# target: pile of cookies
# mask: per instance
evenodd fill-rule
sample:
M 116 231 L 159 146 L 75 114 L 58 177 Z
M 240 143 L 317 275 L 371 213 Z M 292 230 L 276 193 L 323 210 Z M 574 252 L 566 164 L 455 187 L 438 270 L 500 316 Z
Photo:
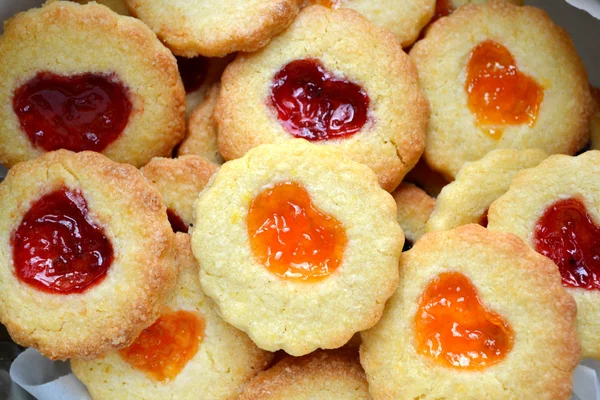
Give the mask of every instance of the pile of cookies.
M 52 1 L 7 20 L 0 44 L 0 162 L 11 169 L 0 187 L 0 320 L 18 344 L 33 347 L 51 359 L 70 359 L 73 371 L 95 399 L 530 399 L 569 399 L 573 372 L 581 358 L 600 358 L 600 183 L 600 100 L 568 35 L 542 11 L 518 1 L 418 0 L 221 0 L 104 0 L 100 2 Z

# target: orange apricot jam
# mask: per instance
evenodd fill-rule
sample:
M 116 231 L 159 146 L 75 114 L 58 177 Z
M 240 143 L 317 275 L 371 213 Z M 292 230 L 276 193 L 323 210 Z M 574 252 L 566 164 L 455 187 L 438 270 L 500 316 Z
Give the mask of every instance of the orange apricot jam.
M 310 0 L 310 4 L 316 4 L 331 8 L 336 8 L 340 6 L 343 0 Z
M 194 357 L 203 338 L 205 325 L 204 318 L 193 312 L 181 310 L 175 312 L 171 311 L 163 314 L 155 323 L 143 331 L 130 346 L 119 351 L 121 357 L 132 366 L 145 372 L 152 378 L 158 381 L 173 379 L 180 373 L 190 359 Z
M 335 271 L 340 266 L 347 240 L 345 230 L 340 222 L 332 216 L 325 215 L 314 206 L 307 191 L 299 183 L 283 182 L 265 190 L 252 201 L 248 215 L 247 223 L 251 246 L 255 258 L 271 272 L 282 278 L 304 281 L 315 281 L 323 279 Z
M 454 272 L 441 274 L 432 280 L 421 296 L 418 310 L 415 317 L 415 332 L 418 352 L 433 359 L 442 365 L 458 369 L 480 370 L 500 362 L 513 347 L 513 333 L 507 322 L 500 316 L 485 307 L 478 296 L 476 289 L 468 278 L 462 274 Z
M 544 95 L 543 89 L 534 79 L 519 71 L 514 58 L 508 49 L 502 45 L 492 40 L 486 40 L 475 47 L 471 53 L 467 68 L 467 76 L 465 87 L 468 97 L 468 107 L 476 116 L 477 123 L 488 135 L 499 140 L 506 125 L 515 125 L 526 124 L 531 127 L 535 124 Z

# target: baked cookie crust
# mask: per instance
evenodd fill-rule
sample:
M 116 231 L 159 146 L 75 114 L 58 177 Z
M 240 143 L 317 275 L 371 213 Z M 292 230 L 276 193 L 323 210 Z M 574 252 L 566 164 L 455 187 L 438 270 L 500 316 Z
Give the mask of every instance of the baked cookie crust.
M 0 286 L 0 320 L 6 327 L 14 341 L 24 346 L 34 347 L 50 359 L 89 358 L 98 357 L 112 349 L 127 346 L 159 316 L 164 302 L 176 280 L 177 268 L 173 247 L 175 238 L 166 218 L 166 209 L 158 191 L 152 187 L 134 167 L 113 162 L 98 153 L 88 152 L 75 153 L 60 150 L 48 153 L 37 159 L 14 166 L 0 185 L 0 201 L 3 206 L 0 211 Z M 104 230 L 113 247 L 114 257 L 104 280 L 81 293 L 59 294 L 43 292 L 19 280 L 14 272 L 11 236 L 34 201 L 62 186 L 80 191 L 86 199 L 90 215 Z
M 488 231 L 480 225 L 464 225 L 451 231 L 426 233 L 411 250 L 402 254 L 400 262 L 401 281 L 397 291 L 388 302 L 383 317 L 374 328 L 362 333 L 361 362 L 366 372 L 370 391 L 374 398 L 407 399 L 515 399 L 532 398 L 565 399 L 571 395 L 572 374 L 579 360 L 579 344 L 575 328 L 576 305 L 573 299 L 562 287 L 557 266 L 547 258 L 536 253 L 515 235 Z M 431 280 L 443 272 L 458 272 L 466 276 L 474 285 L 482 302 L 506 321 L 514 332 L 513 347 L 500 362 L 478 371 L 459 370 L 448 367 L 418 353 L 415 344 L 415 319 L 420 297 Z
M 357 332 L 372 326 L 380 319 L 386 299 L 391 296 L 397 284 L 397 262 L 405 239 L 396 220 L 396 207 L 392 197 L 378 186 L 376 176 L 368 167 L 345 158 L 338 150 L 328 146 L 315 146 L 303 140 L 294 140 L 276 145 L 264 145 L 252 150 L 244 157 L 224 164 L 198 198 L 194 226 L 191 230 L 193 251 L 199 262 L 201 282 L 204 292 L 215 301 L 225 321 L 247 333 L 258 346 L 269 351 L 284 350 L 289 354 L 298 356 L 307 354 L 319 348 L 327 349 L 341 347 Z M 272 273 L 253 256 L 247 222 L 251 202 L 268 187 L 281 182 L 298 182 L 307 191 L 315 207 L 323 213 L 336 219 L 343 226 L 347 240 L 339 267 L 324 279 L 313 282 L 296 281 L 282 278 Z

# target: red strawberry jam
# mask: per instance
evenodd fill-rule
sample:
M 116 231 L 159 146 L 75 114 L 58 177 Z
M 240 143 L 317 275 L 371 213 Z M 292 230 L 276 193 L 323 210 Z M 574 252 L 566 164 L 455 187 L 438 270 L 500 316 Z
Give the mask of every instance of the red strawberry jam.
M 187 226 L 178 214 L 171 209 L 167 209 L 167 216 L 172 228 L 174 232 L 181 232 L 186 233 L 188 232 L 188 228 Z
M 545 212 L 536 224 L 533 239 L 536 251 L 549 258 L 557 265 L 562 277 L 562 282 L 564 286 L 593 290 L 600 290 L 600 227 L 595 223 L 580 199 L 572 198 L 563 200 L 559 200 L 547 208 Z
M 181 76 L 186 93 L 190 93 L 199 89 L 205 79 L 208 65 L 206 57 L 199 56 L 194 58 L 176 57 L 177 62 L 180 75 Z
M 40 290 L 51 293 L 60 294 L 80 293 L 101 282 L 105 277 L 114 257 L 111 243 L 104 233 L 103 229 L 92 220 L 89 214 L 86 200 L 80 192 L 63 188 L 45 195 L 32 204 L 11 238 L 15 273 L 19 280 Z
M 338 78 L 325 69 L 317 59 L 304 59 L 290 62 L 275 75 L 271 91 L 270 102 L 277 112 L 279 120 L 288 132 L 296 137 L 314 141 L 326 140 L 347 137 L 359 131 L 366 124 L 369 105 L 369 97 L 360 86 L 347 80 Z
M 48 72 L 41 72 L 15 90 L 13 100 L 13 109 L 19 119 L 21 127 L 33 145 L 48 151 L 63 149 L 74 151 L 90 150 L 100 152 L 117 139 L 127 125 L 132 107 L 127 88 L 114 74 L 87 74 L 63 76 Z
M 508 323 L 499 315 L 488 309 L 482 302 L 473 283 L 463 273 L 447 272 L 441 274 L 432 280 L 421 296 L 415 319 L 415 330 L 418 352 L 434 360 L 439 364 L 458 369 L 481 370 L 501 361 L 512 348 L 514 335 Z

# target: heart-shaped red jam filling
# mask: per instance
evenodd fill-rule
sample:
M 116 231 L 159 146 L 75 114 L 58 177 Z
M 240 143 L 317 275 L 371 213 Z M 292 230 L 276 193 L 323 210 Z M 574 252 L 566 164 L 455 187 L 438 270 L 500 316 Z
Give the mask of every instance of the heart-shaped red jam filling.
M 207 58 L 201 56 L 193 58 L 177 57 L 176 58 L 180 75 L 181 76 L 186 93 L 190 93 L 199 89 L 204 81 L 205 80 L 208 66 Z
M 475 114 L 477 123 L 486 133 L 495 138 L 500 138 L 505 125 L 513 125 L 526 124 L 531 127 L 535 125 L 544 95 L 543 89 L 534 79 L 519 71 L 514 58 L 508 49 L 502 45 L 492 40 L 486 40 L 475 47 L 471 53 L 467 68 L 467 76 L 465 87 L 468 97 L 467 103 L 470 110 Z
M 128 91 L 114 74 L 87 74 L 68 76 L 62 76 L 47 72 L 41 72 L 15 90 L 13 100 L 13 109 L 19 119 L 21 127 L 33 145 L 38 146 L 47 151 L 65 149 L 77 152 L 87 150 L 100 152 L 117 139 L 127 125 L 132 107 Z
M 447 272 L 439 275 L 431 281 L 421 296 L 415 319 L 415 332 L 418 352 L 433 359 L 440 364 L 458 369 L 480 370 L 500 362 L 513 347 L 513 333 L 507 322 L 500 316 L 486 308 L 481 301 L 475 288 L 470 280 L 461 273 Z
M 203 318 L 194 312 L 179 310 L 181 311 L 164 313 L 155 323 L 143 331 L 130 346 L 119 351 L 120 356 L 131 365 L 143 371 L 155 380 L 162 381 L 168 379 L 172 380 L 182 371 L 185 366 L 196 354 L 204 336 L 205 322 Z
M 288 132 L 296 137 L 316 141 L 347 137 L 359 131 L 366 124 L 369 105 L 369 98 L 363 89 L 358 85 L 347 80 L 338 78 L 326 70 L 317 59 L 305 59 L 292 61 L 280 70 L 274 77 L 270 100 L 277 113 L 279 120 Z
M 345 229 L 335 218 L 324 214 L 314 206 L 307 191 L 297 183 L 285 182 L 276 185 L 262 192 L 252 201 L 248 215 L 247 223 L 251 246 L 255 258 L 273 273 L 283 278 L 307 281 L 315 281 L 325 278 L 336 270 L 341 262 L 347 240 Z
M 591 217 L 582 201 L 576 198 L 571 198 L 557 201 L 547 208 L 535 227 L 533 240 L 536 251 L 549 258 L 557 265 L 561 274 L 563 285 L 576 288 L 600 290 L 600 228 Z
M 175 233 L 178 232 L 188 233 L 188 227 L 178 214 L 171 209 L 167 209 L 167 216 L 169 221 L 172 228 Z
M 94 222 L 89 214 L 86 201 L 80 192 L 63 188 L 45 195 L 31 205 L 11 239 L 15 272 L 18 279 L 42 291 L 59 294 L 80 293 L 103 280 L 113 260 L 113 248 L 103 229 Z

